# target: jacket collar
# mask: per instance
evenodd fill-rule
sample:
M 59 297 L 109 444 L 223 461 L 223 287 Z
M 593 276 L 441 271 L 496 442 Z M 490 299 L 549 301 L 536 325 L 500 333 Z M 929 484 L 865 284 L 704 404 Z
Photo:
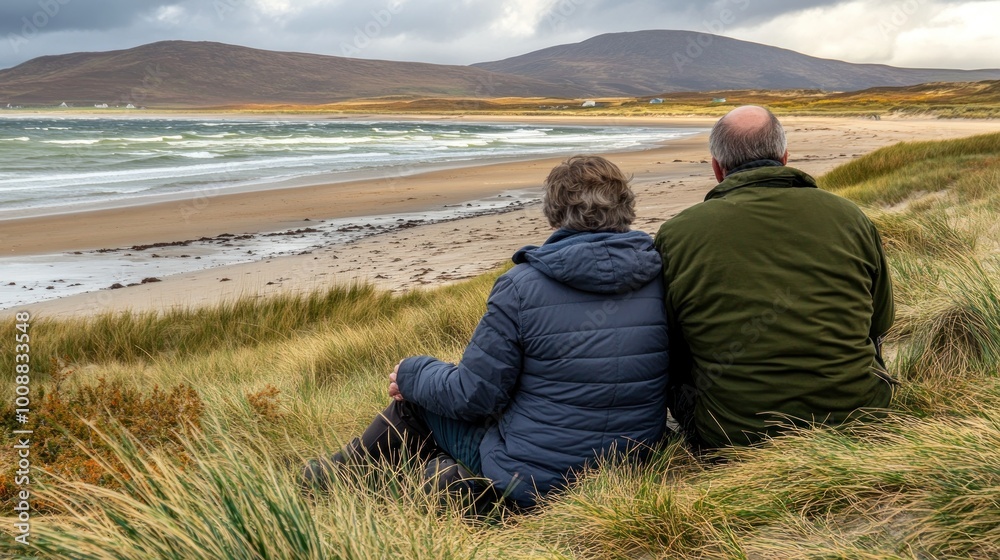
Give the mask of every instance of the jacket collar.
M 543 246 L 549 246 L 560 243 L 567 245 L 575 243 L 588 241 L 588 234 L 593 234 L 602 235 L 598 232 L 585 232 L 573 230 L 566 228 L 560 228 L 551 234 L 551 235 L 543 244 Z M 528 245 L 516 251 L 512 258 L 513 262 L 516 264 L 527 262 L 527 254 L 540 248 L 534 245 Z
M 744 187 L 795 188 L 818 188 L 815 180 L 809 175 L 799 170 L 782 165 L 778 162 L 771 160 L 761 160 L 740 166 L 728 174 L 726 178 L 706 195 L 705 200 L 723 197 L 731 192 Z
M 763 159 L 750 162 L 742 165 L 730 171 L 726 175 L 727 178 L 732 175 L 738 173 L 754 169 L 768 167 L 780 167 L 784 165 L 781 162 L 769 159 Z

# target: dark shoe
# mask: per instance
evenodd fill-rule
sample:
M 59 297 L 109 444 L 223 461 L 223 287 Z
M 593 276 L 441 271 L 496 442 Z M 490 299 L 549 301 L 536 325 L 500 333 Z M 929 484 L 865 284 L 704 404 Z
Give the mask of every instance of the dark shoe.
M 480 489 L 479 482 L 483 479 L 477 476 L 446 453 L 440 452 L 429 460 L 424 472 L 425 491 L 429 492 L 438 491 L 445 491 L 451 493 L 466 493 L 473 494 Z
M 323 457 L 309 460 L 303 468 L 299 476 L 298 480 L 300 488 L 305 492 L 329 492 L 333 484 L 333 478 L 338 470 L 342 468 L 347 462 L 343 452 L 338 452 L 329 457 Z
M 440 452 L 429 461 L 424 472 L 424 490 L 429 493 L 438 492 L 442 494 L 441 506 L 445 506 L 457 497 L 466 508 L 465 515 L 481 519 L 500 519 L 506 511 L 515 511 L 516 506 L 499 494 L 489 479 L 475 474 L 444 452 Z

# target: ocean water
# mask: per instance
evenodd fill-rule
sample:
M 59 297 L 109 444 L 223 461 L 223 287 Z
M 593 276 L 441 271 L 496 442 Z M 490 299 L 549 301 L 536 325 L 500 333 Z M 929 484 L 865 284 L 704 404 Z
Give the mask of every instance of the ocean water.
M 366 177 L 399 177 L 429 168 L 555 155 L 635 150 L 701 131 L 692 129 L 574 126 L 536 126 L 442 122 L 249 121 L 244 120 L 28 118 L 0 117 L 0 219 L 130 204 L 238 190 Z M 535 189 L 502 192 L 482 199 L 415 212 L 317 220 L 296 224 L 292 230 L 273 232 L 218 232 L 214 239 L 160 239 L 167 246 L 94 248 L 88 251 L 0 258 L 0 309 L 18 308 L 58 297 L 90 293 L 80 310 L 96 306 L 120 292 L 108 289 L 114 284 L 129 286 L 147 279 L 313 251 L 400 228 L 524 208 L 539 201 L 540 193 Z
M 85 208 L 137 203 L 209 190 L 213 193 L 316 177 L 326 181 L 355 172 L 378 176 L 403 175 L 431 166 L 459 165 L 464 162 L 640 149 L 693 132 L 681 129 L 423 122 L 271 121 L 229 120 L 33 118 L 0 118 L 0 218 Z

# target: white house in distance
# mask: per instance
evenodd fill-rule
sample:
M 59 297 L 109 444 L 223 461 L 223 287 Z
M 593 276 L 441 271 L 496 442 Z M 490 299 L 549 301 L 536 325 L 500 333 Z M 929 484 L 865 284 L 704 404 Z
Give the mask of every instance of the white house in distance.
M 130 103 L 124 108 L 129 109 L 136 109 L 135 105 Z
M 596 101 L 592 100 L 586 100 L 582 103 L 582 107 L 587 108 L 594 107 L 598 106 L 597 105 Z
M 109 108 L 108 104 L 106 103 L 102 103 L 104 104 L 95 104 L 94 107 L 100 109 L 105 109 Z

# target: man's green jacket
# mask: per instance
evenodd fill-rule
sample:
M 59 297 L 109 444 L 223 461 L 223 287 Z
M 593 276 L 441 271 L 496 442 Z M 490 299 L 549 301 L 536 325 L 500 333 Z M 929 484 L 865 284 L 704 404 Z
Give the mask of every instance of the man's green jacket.
M 671 400 L 678 404 L 672 413 L 704 446 L 747 445 L 780 431 L 782 425 L 816 423 L 840 424 L 859 408 L 885 408 L 890 404 L 891 388 L 877 352 L 879 340 L 893 324 L 894 310 L 891 284 L 881 242 L 874 225 L 853 202 L 817 188 L 813 178 L 802 172 L 767 160 L 731 174 L 708 194 L 705 201 L 684 211 L 662 225 L 654 241 L 663 258 L 667 308 L 671 340 Z

